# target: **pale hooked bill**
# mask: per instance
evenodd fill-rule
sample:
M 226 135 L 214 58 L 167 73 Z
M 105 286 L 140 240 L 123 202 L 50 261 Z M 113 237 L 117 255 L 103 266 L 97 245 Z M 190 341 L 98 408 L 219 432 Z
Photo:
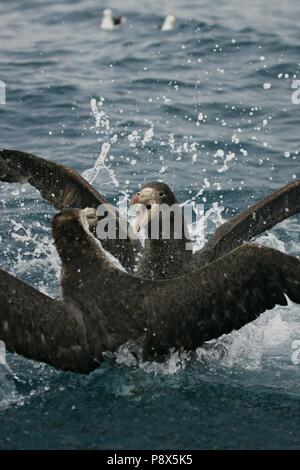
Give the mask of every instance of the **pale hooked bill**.
M 100 29 L 105 30 L 113 30 L 120 25 L 122 21 L 122 17 L 121 16 L 117 17 L 113 17 L 111 9 L 105 9 L 102 14 L 102 17 L 100 25 Z
M 176 21 L 176 19 L 175 15 L 171 14 L 170 14 L 165 17 L 165 18 L 161 28 L 162 31 L 169 31 L 173 29 L 175 25 Z

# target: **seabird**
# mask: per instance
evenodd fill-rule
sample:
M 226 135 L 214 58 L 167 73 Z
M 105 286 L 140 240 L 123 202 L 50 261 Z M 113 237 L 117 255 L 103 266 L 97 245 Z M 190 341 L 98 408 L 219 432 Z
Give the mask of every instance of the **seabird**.
M 102 17 L 100 25 L 100 29 L 105 30 L 113 30 L 120 25 L 122 21 L 122 17 L 121 16 L 117 17 L 113 17 L 111 9 L 105 9 L 102 14 Z
M 175 26 L 176 22 L 176 18 L 175 15 L 171 14 L 170 14 L 166 16 L 162 25 L 161 28 L 162 31 L 168 31 L 172 30 Z
M 276 191 L 221 225 L 202 249 L 192 254 L 189 245 L 190 237 L 187 225 L 173 191 L 165 183 L 151 182 L 144 184 L 132 199 L 132 204 L 142 204 L 146 209 L 137 219 L 136 228 L 138 232 L 142 227 L 146 228 L 147 234 L 143 255 L 137 267 L 137 274 L 149 278 L 156 279 L 176 277 L 205 265 L 228 253 L 246 241 L 249 241 L 265 231 L 270 229 L 275 225 L 297 213 L 300 212 L 300 179 Z M 184 235 L 182 239 L 175 239 L 174 218 L 172 212 L 170 219 L 170 239 L 164 240 L 160 231 L 158 239 L 151 239 L 151 219 L 157 215 L 152 209 L 153 205 L 159 208 L 162 204 L 173 207 L 181 217 Z
M 138 233 L 143 227 L 146 231 L 146 238 L 142 257 L 140 257 L 136 270 L 138 276 L 154 279 L 161 279 L 175 277 L 191 270 L 192 254 L 191 249 L 187 249 L 187 244 L 191 244 L 188 228 L 180 206 L 177 201 L 176 196 L 166 183 L 159 182 L 149 182 L 144 184 L 132 199 L 132 205 L 141 204 L 146 208 L 138 215 L 135 228 Z M 164 236 L 164 227 L 162 221 L 168 221 L 166 229 L 170 229 L 167 237 Z M 153 233 L 153 226 L 158 227 L 157 234 Z M 168 207 L 172 207 L 172 213 L 168 213 Z
M 191 271 L 170 279 L 156 280 L 142 278 L 121 270 L 112 263 L 90 229 L 97 224 L 96 205 L 106 204 L 106 200 L 74 171 L 32 155 L 12 150 L 1 150 L 0 155 L 0 180 L 8 182 L 28 182 L 37 188 L 60 212 L 54 216 L 52 224 L 53 238 L 62 263 L 62 301 L 54 300 L 0 269 L 0 339 L 5 342 L 7 349 L 30 358 L 48 363 L 65 370 L 87 373 L 99 366 L 104 351 L 114 351 L 123 343 L 133 339 L 139 345 L 145 359 L 160 359 L 169 353 L 170 347 L 179 350 L 194 350 L 205 342 L 237 329 L 252 321 L 267 309 L 287 304 L 286 296 L 300 304 L 300 260 L 277 250 L 243 242 L 250 239 L 300 210 L 300 181 L 291 183 L 222 225 L 196 258 L 201 264 Z M 128 252 L 136 250 L 128 237 L 121 246 L 119 240 L 110 240 L 110 249 L 115 252 L 124 249 L 126 253 L 125 259 L 130 267 Z M 155 190 L 167 195 L 167 186 L 162 191 L 156 182 Z M 86 207 L 87 201 L 92 201 L 92 207 Z M 120 217 L 115 218 L 121 229 Z

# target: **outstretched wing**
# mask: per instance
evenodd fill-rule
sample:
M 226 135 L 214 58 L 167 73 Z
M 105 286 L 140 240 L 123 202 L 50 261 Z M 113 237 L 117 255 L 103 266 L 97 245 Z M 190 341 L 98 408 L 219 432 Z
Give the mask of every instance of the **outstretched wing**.
M 154 283 L 151 295 L 147 300 L 149 313 L 148 317 L 147 334 L 144 344 L 144 351 L 145 357 L 158 357 L 167 352 L 171 346 L 177 349 L 193 350 L 207 341 L 228 333 L 252 321 L 267 309 L 273 308 L 276 304 L 287 305 L 285 294 L 294 302 L 300 303 L 300 263 L 298 259 L 273 249 L 249 244 L 245 244 L 202 269 L 173 280 Z
M 77 208 L 92 207 L 96 208 L 102 204 L 107 204 L 107 200 L 99 193 L 74 170 L 25 152 L 4 149 L 0 151 L 0 180 L 5 182 L 14 183 L 29 183 L 41 192 L 42 197 L 51 203 L 56 209 L 60 210 L 70 207 L 79 207 Z
M 70 207 L 83 208 L 88 207 L 92 207 L 96 209 L 99 205 L 105 204 L 105 208 L 110 218 L 116 219 L 116 240 L 108 239 L 101 240 L 104 248 L 115 256 L 121 263 L 126 268 L 131 271 L 133 269 L 136 252 L 142 250 L 138 240 L 131 240 L 128 235 L 128 224 L 120 218 L 117 211 L 112 212 L 106 199 L 74 170 L 61 165 L 21 151 L 4 149 L 0 151 L 0 181 L 12 183 L 29 183 L 41 192 L 42 197 L 51 203 L 56 209 L 60 210 Z
M 86 373 L 97 367 L 98 363 L 93 360 L 89 353 L 86 337 L 85 328 L 79 313 L 46 296 L 0 269 L 0 339 L 4 341 L 7 349 L 35 360 L 46 362 L 62 369 Z
M 245 210 L 240 214 L 234 217 L 219 227 L 213 236 L 202 249 L 194 254 L 194 259 L 197 266 L 203 266 L 212 261 L 236 248 L 244 242 L 250 240 L 284 220 L 299 212 L 300 212 L 300 179 L 289 184 L 263 199 L 256 204 Z

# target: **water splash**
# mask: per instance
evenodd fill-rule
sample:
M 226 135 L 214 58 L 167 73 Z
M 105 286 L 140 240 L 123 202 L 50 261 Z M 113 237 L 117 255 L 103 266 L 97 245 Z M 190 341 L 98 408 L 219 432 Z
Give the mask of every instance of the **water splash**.
M 100 153 L 95 162 L 94 166 L 84 171 L 82 175 L 90 184 L 94 183 L 100 187 L 113 184 L 115 187 L 119 187 L 119 182 L 111 166 L 107 164 L 107 160 L 111 145 L 117 142 L 118 138 L 118 134 L 113 134 L 110 125 L 110 121 L 108 115 L 102 110 L 99 111 L 98 106 L 102 107 L 106 99 L 102 97 L 97 103 L 96 99 L 92 99 L 90 103 L 92 113 L 95 119 L 95 124 L 92 128 L 96 128 L 96 134 L 100 131 L 97 130 L 100 127 L 104 128 L 106 137 L 110 141 L 103 142 Z
M 106 113 L 102 110 L 100 111 L 98 110 L 98 106 L 102 106 L 104 102 L 104 98 L 103 98 L 97 103 L 96 99 L 92 99 L 90 103 L 91 107 L 92 113 L 95 119 L 95 126 L 96 128 L 103 127 L 107 130 L 109 130 L 110 126 L 110 122 L 108 117 Z
M 154 135 L 154 132 L 152 127 L 146 131 L 143 138 L 142 143 L 142 145 L 146 145 L 146 143 L 150 142 L 152 139 Z
M 173 375 L 186 368 L 186 365 L 190 362 L 191 354 L 186 352 L 171 351 L 165 361 L 161 362 L 143 361 L 141 351 L 134 342 L 131 341 L 121 346 L 115 354 L 115 363 L 124 365 L 128 367 L 137 367 L 147 373 L 157 375 L 157 374 L 164 375 Z
M 14 381 L 14 377 L 12 372 L 9 367 L 6 361 L 6 350 L 5 343 L 0 340 L 0 410 L 7 408 L 11 403 L 17 401 L 18 397 Z
M 115 187 L 119 187 L 119 182 L 112 168 L 106 165 L 106 159 L 110 149 L 110 143 L 106 142 L 101 146 L 101 151 L 93 167 L 89 169 L 84 171 L 82 175 L 91 185 L 98 180 L 99 186 L 108 185 L 112 183 Z

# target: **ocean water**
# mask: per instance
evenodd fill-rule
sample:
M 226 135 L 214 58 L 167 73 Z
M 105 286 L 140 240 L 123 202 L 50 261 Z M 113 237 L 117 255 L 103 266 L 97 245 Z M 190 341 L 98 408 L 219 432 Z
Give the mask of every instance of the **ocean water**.
M 182 204 L 194 197 L 197 203 L 204 204 L 208 227 L 206 236 L 225 219 L 282 185 L 299 178 L 299 127 L 300 105 L 292 104 L 292 82 L 299 78 L 299 25 L 300 4 L 295 0 L 255 0 L 250 3 L 244 0 L 195 0 L 160 2 L 156 0 L 128 1 L 98 1 L 2 0 L 0 6 L 0 79 L 6 84 L 6 105 L 0 104 L 0 147 L 28 151 L 68 165 L 83 173 L 115 204 L 122 198 L 131 196 L 140 183 L 152 179 L 162 179 L 174 187 Z M 108 355 L 100 368 L 87 376 L 61 372 L 49 366 L 7 353 L 0 347 L 0 448 L 5 449 L 186 448 L 231 449 L 257 448 L 262 449 L 299 449 L 300 431 L 300 366 L 295 359 L 295 341 L 300 341 L 300 307 L 291 303 L 286 307 L 273 309 L 240 330 L 217 340 L 209 350 L 199 349 L 196 358 L 174 353 L 162 364 L 138 362 L 125 344 L 116 355 Z M 0 266 L 51 296 L 59 296 L 59 260 L 51 240 L 50 225 L 54 211 L 31 187 L 2 184 L 0 188 Z M 259 238 L 260 242 L 300 256 L 300 216 L 295 216 Z M 126 17 L 122 27 L 111 32 L 99 31 L 100 12 L 105 6 Z M 159 27 L 166 13 L 177 15 L 176 27 L 170 32 L 161 32 Z M 193 228 L 198 245 L 204 242 Z

